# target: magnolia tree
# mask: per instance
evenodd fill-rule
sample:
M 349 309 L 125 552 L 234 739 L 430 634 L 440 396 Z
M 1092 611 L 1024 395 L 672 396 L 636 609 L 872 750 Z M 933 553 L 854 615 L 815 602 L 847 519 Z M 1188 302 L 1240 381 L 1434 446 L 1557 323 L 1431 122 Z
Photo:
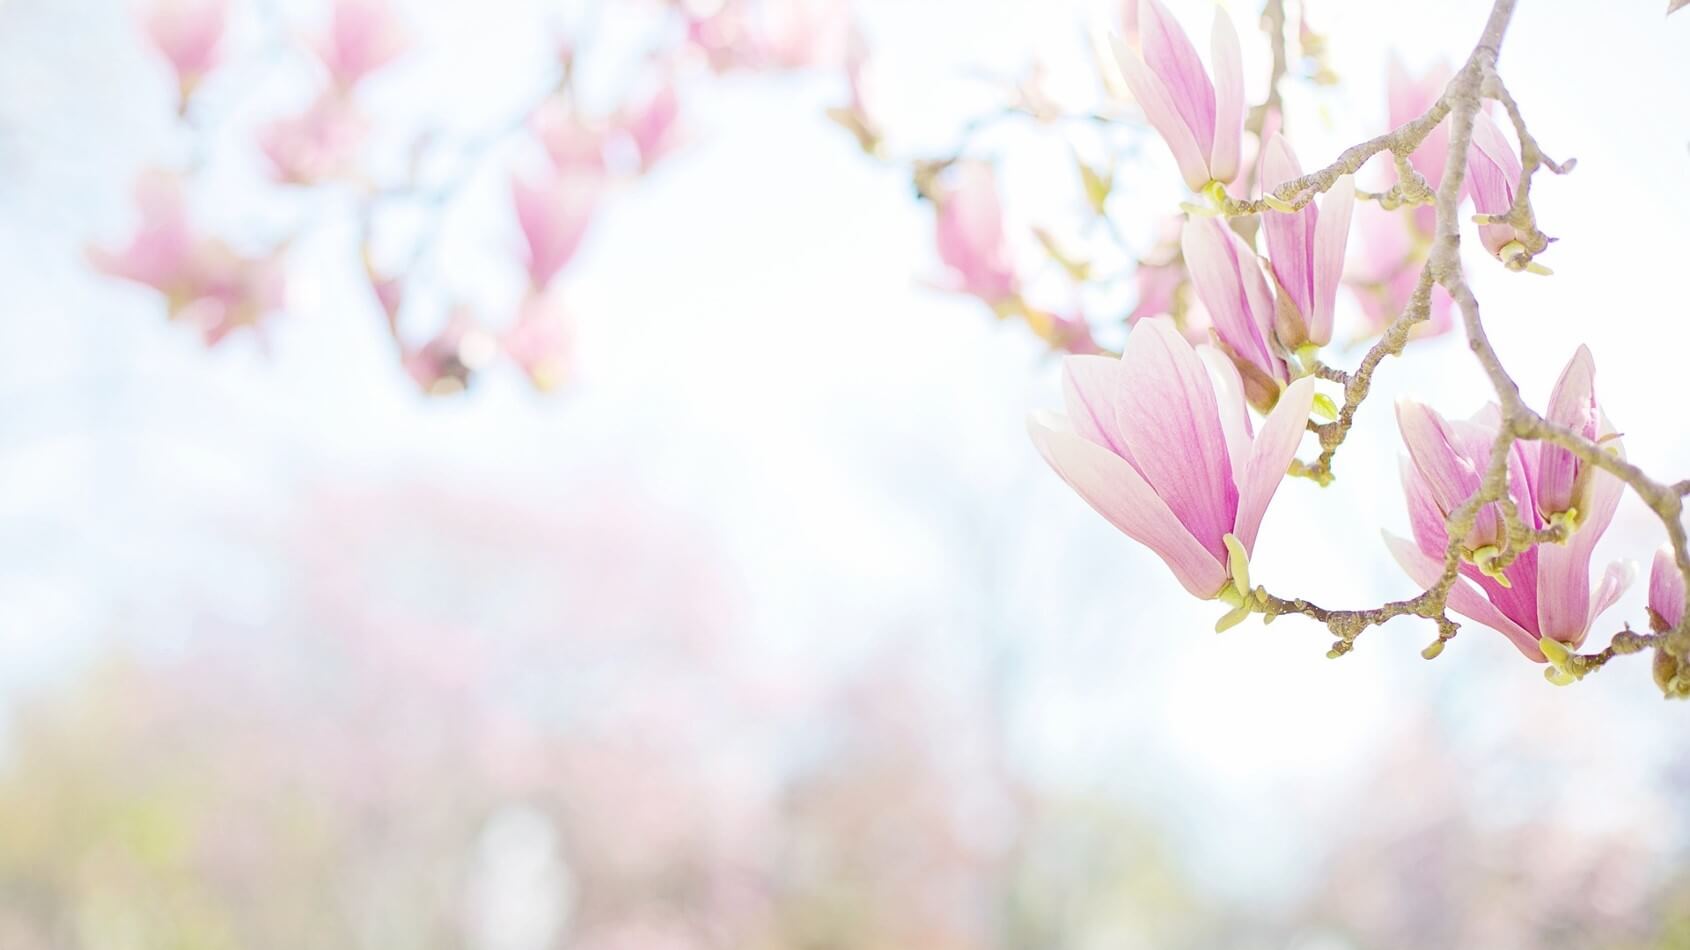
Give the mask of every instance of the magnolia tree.
M 1540 229 L 1531 199 L 1535 176 L 1572 170 L 1544 153 L 1499 66 L 1515 2 L 1498 0 L 1462 64 L 1417 76 L 1392 65 L 1388 129 L 1305 170 L 1284 120 L 1280 88 L 1293 72 L 1327 83 L 1323 38 L 1280 0 L 1268 0 L 1260 18 L 1272 65 L 1263 102 L 1246 102 L 1242 36 L 1226 13 L 1216 12 L 1206 58 L 1158 0 L 1127 2 L 1118 31 L 1097 33 L 1100 100 L 1078 114 L 1055 102 L 1036 71 L 1016 85 L 1002 110 L 967 125 L 955 150 L 939 157 L 894 155 L 877 106 L 873 53 L 851 35 L 849 11 L 829 0 L 607 3 L 598 8 L 656 23 L 624 102 L 591 111 L 575 93 L 579 63 L 593 51 L 590 28 L 560 39 L 555 80 L 514 123 L 465 142 L 420 134 L 408 173 L 385 179 L 359 166 L 372 120 L 359 101 L 361 83 L 406 51 L 406 30 L 384 0 L 338 0 L 313 46 L 321 93 L 301 112 L 260 125 L 256 142 L 278 189 L 350 188 L 372 300 L 408 373 L 429 393 L 456 391 L 501 354 L 546 389 L 567 371 L 570 333 L 559 280 L 607 197 L 651 170 L 677 143 L 682 85 L 716 72 L 840 66 L 849 97 L 829 113 L 870 157 L 907 165 L 918 193 L 935 207 L 937 250 L 958 290 L 1064 353 L 1064 413 L 1033 416 L 1030 436 L 1050 466 L 1104 518 L 1164 560 L 1185 592 L 1225 608 L 1216 629 L 1298 613 L 1326 626 L 1341 657 L 1367 629 L 1409 615 L 1436 627 L 1425 657 L 1437 657 L 1465 619 L 1501 632 L 1555 684 L 1570 684 L 1621 655 L 1652 651 L 1654 679 L 1666 697 L 1690 697 L 1690 622 L 1683 607 L 1690 549 L 1681 516 L 1690 481 L 1661 479 L 1633 466 L 1599 401 L 1591 352 L 1576 346 L 1551 393 L 1523 395 L 1489 338 L 1466 268 L 1481 265 L 1541 276 L 1553 239 Z M 1328 483 L 1377 372 L 1417 339 L 1460 331 L 1497 398 L 1464 419 L 1412 401 L 1397 406 L 1411 537 L 1388 539 L 1389 552 L 1421 589 L 1415 596 L 1364 608 L 1331 608 L 1253 584 L 1250 570 L 1259 524 L 1285 476 Z M 1086 198 L 1123 267 L 1110 268 L 1047 230 L 1034 235 L 1068 287 L 1032 280 L 1011 247 L 994 166 L 973 156 L 968 140 L 1005 116 L 1082 129 L 1108 155 L 1145 122 L 1171 153 L 1190 198 L 1162 218 L 1163 240 L 1149 255 L 1130 255 L 1108 206 L 1116 184 L 1111 162 L 1079 160 Z M 281 304 L 289 240 L 246 254 L 195 228 L 185 207 L 197 167 L 147 173 L 136 187 L 142 222 L 128 246 L 91 253 L 99 269 L 156 288 L 174 318 L 194 325 L 212 345 L 241 327 L 261 330 Z M 527 141 L 534 162 L 513 162 L 510 189 L 525 289 L 498 323 L 460 306 L 420 338 L 407 330 L 408 289 L 442 224 L 435 214 L 397 255 L 380 238 L 393 208 L 440 209 L 495 142 Z M 1624 626 L 1600 652 L 1577 652 L 1632 579 L 1624 564 L 1592 574 L 1592 553 L 1627 489 L 1659 516 L 1667 539 L 1649 576 L 1648 633 Z M 216 73 L 228 9 L 225 0 L 163 0 L 145 13 L 146 32 L 178 78 L 180 112 L 193 133 L 200 85 Z M 1085 289 L 1126 277 L 1137 289 L 1120 353 L 1074 303 Z M 1352 367 L 1336 365 L 1334 315 L 1342 289 L 1366 314 L 1368 347 Z M 1463 251 L 1466 225 L 1482 252 Z M 427 174 L 444 152 L 447 174 Z

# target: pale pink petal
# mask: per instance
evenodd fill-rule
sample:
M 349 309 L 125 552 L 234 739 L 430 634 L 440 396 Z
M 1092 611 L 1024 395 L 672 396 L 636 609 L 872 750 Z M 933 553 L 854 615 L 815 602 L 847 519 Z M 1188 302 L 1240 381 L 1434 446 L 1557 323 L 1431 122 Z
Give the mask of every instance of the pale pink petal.
M 1159 77 L 1176 112 L 1190 131 L 1206 161 L 1215 145 L 1216 93 L 1198 53 L 1183 29 L 1159 0 L 1143 0 L 1140 13 L 1141 48 L 1144 63 Z
M 1271 295 L 1251 249 L 1217 218 L 1197 218 L 1188 221 L 1182 234 L 1182 251 L 1195 292 L 1213 318 L 1217 334 L 1241 358 L 1273 380 L 1282 382 L 1288 379 L 1284 363 L 1271 349 L 1268 341 L 1273 315 Z
M 536 178 L 515 175 L 512 180 L 513 200 L 518 220 L 528 248 L 528 268 L 532 286 L 537 289 L 545 289 L 557 273 L 572 259 L 583 239 L 595 213 L 600 182 L 597 176 L 554 171 Z
M 1312 268 L 1318 212 L 1316 204 L 1312 202 L 1298 211 L 1289 213 L 1270 210 L 1263 213 L 1262 222 L 1269 262 L 1281 290 L 1288 295 L 1293 308 L 1306 324 L 1314 310 L 1314 285 Z M 1264 147 L 1261 161 L 1260 178 L 1264 194 L 1302 175 L 1301 168 L 1289 144 L 1280 136 L 1274 136 Z
M 319 55 L 338 85 L 344 88 L 352 87 L 366 76 L 391 62 L 404 50 L 406 43 L 404 32 L 388 0 L 336 0 L 331 17 L 330 29 L 319 49 Z
M 1521 169 L 1518 157 L 1497 125 L 1485 112 L 1481 111 L 1475 117 L 1469 154 L 1468 189 L 1478 213 L 1503 214 L 1511 208 Z M 1514 228 L 1505 224 L 1479 225 L 1481 242 L 1493 256 L 1505 245 L 1514 239 Z
M 1537 662 L 1545 662 L 1536 638 L 1501 612 L 1463 578 L 1458 578 L 1450 592 L 1448 605 L 1451 610 L 1476 622 L 1503 633 L 1528 658 Z M 1443 562 L 1426 555 L 1412 542 L 1385 533 L 1384 538 L 1393 557 L 1409 576 L 1423 588 L 1429 589 L 1442 578 Z
M 1125 458 L 1128 454 L 1117 427 L 1117 407 L 1131 382 L 1126 375 L 1120 359 L 1094 355 L 1078 355 L 1065 358 L 1063 364 L 1063 393 L 1068 420 L 1078 435 Z
M 1248 551 L 1252 551 L 1262 518 L 1279 485 L 1286 475 L 1306 427 L 1315 392 L 1315 379 L 1305 377 L 1290 384 L 1264 422 L 1254 441 L 1243 484 L 1233 531 Z
M 1208 167 L 1208 148 L 1200 145 L 1196 137 L 1178 113 L 1164 83 L 1146 64 L 1138 52 L 1116 43 L 1116 57 L 1123 76 L 1134 98 L 1144 112 L 1147 120 L 1168 146 L 1188 187 L 1195 191 L 1201 190 L 1211 178 Z
M 1313 312 L 1309 319 L 1309 339 L 1316 344 L 1325 346 L 1332 338 L 1336 297 L 1343 270 L 1354 201 L 1354 179 L 1345 175 L 1331 188 L 1322 202 L 1314 235 L 1312 276 Z
M 1211 39 L 1211 50 L 1216 106 L 1214 134 L 1209 159 L 1210 172 L 1215 181 L 1230 182 L 1236 176 L 1240 162 L 1242 129 L 1244 118 L 1244 86 L 1242 60 L 1239 38 L 1232 22 L 1222 9 L 1217 8 Z
M 1128 536 L 1152 549 L 1171 569 L 1183 587 L 1193 595 L 1205 599 L 1213 598 L 1228 582 L 1228 574 L 1221 562 L 1196 540 L 1131 465 L 1113 453 L 1061 428 L 1061 421 L 1047 414 L 1036 414 L 1029 422 L 1029 434 L 1047 462 L 1093 509 Z
M 1142 321 L 1130 332 L 1121 361 L 1122 371 L 1132 387 L 1130 397 L 1116 402 L 1118 428 L 1130 461 L 1196 539 L 1219 560 L 1227 558 L 1222 536 L 1232 531 L 1239 500 L 1209 373 L 1191 346 L 1165 317 Z
M 1412 537 L 1423 552 L 1439 556 L 1447 548 L 1447 515 L 1436 503 L 1424 478 L 1408 457 L 1402 457 L 1399 463 L 1400 476 L 1407 504 Z
M 1459 506 L 1479 488 L 1480 474 L 1468 459 L 1461 454 L 1453 438 L 1449 422 L 1429 407 L 1411 400 L 1399 400 L 1396 408 L 1400 433 L 1414 466 L 1424 480 L 1432 498 L 1440 510 L 1446 513 Z
M 1683 578 L 1676 565 L 1672 549 L 1669 543 L 1657 550 L 1652 566 L 1647 606 L 1670 628 L 1675 628 L 1681 622 L 1684 612 L 1686 599 Z
M 1195 349 L 1209 371 L 1215 394 L 1222 429 L 1225 436 L 1235 484 L 1241 487 L 1245 484 L 1245 468 L 1251 453 L 1253 434 L 1242 380 L 1236 367 L 1226 356 L 1213 346 L 1201 345 Z
M 1636 579 L 1636 567 L 1632 562 L 1617 561 L 1609 564 L 1591 597 L 1590 613 L 1585 625 L 1586 636 L 1598 617 L 1615 604 Z M 1576 647 L 1582 644 L 1584 637 L 1582 636 L 1571 644 Z
M 1548 420 L 1593 439 L 1597 436 L 1598 414 L 1594 389 L 1594 363 L 1589 349 L 1581 345 L 1564 369 L 1552 391 L 1545 415 Z M 1579 504 L 1575 484 L 1582 464 L 1568 449 L 1544 441 L 1540 446 L 1537 485 L 1538 507 L 1546 515 L 1565 511 Z

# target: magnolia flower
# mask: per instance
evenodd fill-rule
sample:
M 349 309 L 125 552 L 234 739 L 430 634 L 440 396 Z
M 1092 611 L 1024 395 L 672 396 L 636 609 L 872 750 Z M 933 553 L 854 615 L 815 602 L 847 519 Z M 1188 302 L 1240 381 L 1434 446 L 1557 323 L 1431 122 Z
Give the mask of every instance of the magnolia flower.
M 1244 90 L 1239 38 L 1229 18 L 1217 9 L 1211 37 L 1211 65 L 1214 71 L 1213 83 L 1186 34 L 1159 0 L 1140 0 L 1137 24 L 1140 38 L 1137 47 L 1119 43 L 1116 55 L 1124 80 L 1149 121 L 1170 149 L 1188 186 L 1195 191 L 1207 191 L 1233 180 L 1239 170 L 1244 106 Z
M 331 16 L 330 28 L 318 46 L 318 55 L 339 87 L 345 90 L 355 85 L 370 73 L 390 63 L 404 50 L 406 43 L 403 28 L 387 0 L 336 0 Z
M 1558 448 L 1545 443 L 1515 443 L 1509 451 L 1508 492 L 1526 529 L 1537 531 L 1554 523 L 1544 512 L 1544 504 L 1557 505 L 1556 497 L 1576 497 L 1587 506 L 1576 515 L 1577 526 L 1563 544 L 1541 544 L 1519 552 L 1507 567 L 1497 570 L 1494 562 L 1506 540 L 1507 527 L 1499 504 L 1485 506 L 1460 544 L 1460 575 L 1448 598 L 1450 609 L 1506 635 L 1530 660 L 1565 659 L 1565 648 L 1581 645 L 1596 617 L 1614 603 L 1630 582 L 1630 567 L 1622 562 L 1610 565 L 1593 592 L 1588 574 L 1594 546 L 1612 520 L 1624 486 L 1608 472 L 1568 470 Z M 1450 422 L 1425 406 L 1406 401 L 1398 405 L 1399 426 L 1409 453 L 1401 469 L 1414 541 L 1385 536 L 1395 559 L 1416 582 L 1430 588 L 1442 575 L 1448 514 L 1478 491 L 1501 422 L 1494 406 L 1467 422 Z M 1590 389 L 1589 354 L 1581 349 L 1564 372 L 1550 400 L 1550 420 L 1577 428 L 1579 418 L 1599 418 Z M 1584 479 L 1578 491 L 1567 489 Z
M 662 157 L 675 147 L 679 102 L 675 80 L 666 77 L 638 106 L 627 113 L 621 121 L 621 128 L 633 145 L 641 170 L 648 170 Z
M 1245 390 L 1252 405 L 1264 410 L 1271 408 L 1288 379 L 1288 370 L 1273 338 L 1275 304 L 1252 249 L 1220 219 L 1200 217 L 1189 220 L 1183 231 L 1181 245 L 1186 267 L 1197 296 L 1213 321 L 1216 334 L 1243 375 Z
M 542 291 L 575 254 L 591 222 L 602 185 L 602 179 L 596 174 L 553 169 L 537 177 L 513 176 L 512 191 L 516 214 L 527 245 L 527 266 L 532 288 Z
M 147 286 L 163 294 L 170 319 L 197 327 L 208 345 L 217 344 L 236 328 L 255 325 L 282 306 L 285 288 L 283 261 L 278 253 L 255 258 L 240 254 L 223 241 L 195 233 L 188 218 L 181 182 L 171 173 L 150 170 L 136 182 L 135 199 L 141 214 L 140 224 L 126 247 L 117 252 L 95 247 L 87 252 L 91 265 L 107 274 Z
M 143 24 L 148 38 L 170 64 L 177 78 L 180 109 L 184 110 L 199 82 L 219 61 L 219 47 L 227 25 L 228 0 L 157 0 L 144 13 Z
M 937 213 L 936 239 L 939 257 L 956 275 L 959 291 L 973 295 L 992 306 L 999 306 L 1017 295 L 1019 286 L 1005 234 L 1002 208 L 998 197 L 996 177 L 990 165 L 979 162 L 962 162 L 955 167 L 950 185 L 936 197 Z
M 563 382 L 569 371 L 573 334 L 559 293 L 556 288 L 544 293 L 531 293 L 524 299 L 516 319 L 502 334 L 501 341 L 505 353 L 522 369 L 536 389 L 544 392 L 555 388 Z
M 1475 115 L 1471 143 L 1469 148 L 1467 189 L 1472 196 L 1476 212 L 1487 215 L 1506 215 L 1512 207 L 1521 172 L 1520 160 L 1501 130 L 1487 114 L 1481 111 Z M 1523 253 L 1525 249 L 1515 228 L 1505 222 L 1479 225 L 1480 240 L 1485 249 L 1506 263 Z
M 1667 543 L 1657 550 L 1652 566 L 1648 596 L 1648 607 L 1651 617 L 1651 627 L 1659 633 L 1675 629 L 1682 620 L 1685 608 L 1685 590 L 1683 578 L 1677 566 L 1671 545 Z
M 852 133 L 863 152 L 872 156 L 879 153 L 883 136 L 877 116 L 878 92 L 869 63 L 867 46 L 860 34 L 853 32 L 846 52 L 845 73 L 849 91 L 847 106 L 830 108 L 827 112 L 829 118 Z
M 1411 75 L 1400 59 L 1394 53 L 1389 62 L 1387 80 L 1388 122 L 1392 129 L 1399 128 L 1426 113 L 1441 96 L 1452 78 L 1452 73 L 1447 63 L 1436 63 L 1419 76 Z M 1435 192 L 1441 183 L 1448 156 L 1448 120 L 1435 127 L 1409 157 L 1410 164 L 1426 181 L 1430 189 Z M 1416 227 L 1429 239 L 1434 236 L 1435 210 L 1430 204 L 1413 208 L 1412 216 Z
M 576 170 L 599 171 L 605 168 L 606 135 L 603 130 L 588 123 L 564 96 L 553 96 L 546 99 L 535 111 L 528 122 L 530 130 L 542 145 L 553 163 L 561 170 Z
M 1249 583 L 1235 560 L 1248 560 L 1263 516 L 1296 451 L 1315 395 L 1312 377 L 1293 382 L 1257 433 L 1252 434 L 1239 376 L 1227 360 L 1211 348 L 1194 349 L 1165 318 L 1142 320 L 1129 335 L 1122 357 L 1070 356 L 1063 365 L 1066 414 L 1036 413 L 1028 424 L 1033 441 L 1050 466 L 1106 520 L 1159 555 L 1190 594 L 1206 599 L 1245 593 Z
M 1370 202 L 1358 206 L 1355 217 L 1360 231 L 1360 252 L 1345 280 L 1360 304 L 1369 335 L 1381 334 L 1407 307 L 1429 253 L 1431 230 L 1421 232 L 1416 218 L 1383 209 Z M 1433 285 L 1428 320 L 1417 325 L 1413 331 L 1415 337 L 1435 336 L 1453 329 L 1452 299 L 1441 285 Z
M 490 364 L 497 352 L 497 342 L 484 330 L 471 312 L 458 306 L 438 333 L 420 348 L 408 349 L 402 359 L 402 367 L 426 395 L 450 395 L 466 390 L 475 374 Z
M 1276 323 L 1279 341 L 1292 351 L 1306 344 L 1324 345 L 1331 341 L 1336 294 L 1343 267 L 1354 199 L 1354 184 L 1351 176 L 1342 176 L 1318 205 L 1313 201 L 1291 214 L 1268 210 L 1262 218 L 1270 268 L 1278 287 Z M 1303 175 L 1298 160 L 1282 136 L 1275 135 L 1263 149 L 1260 178 L 1265 191 Z
M 369 129 L 368 121 L 351 101 L 333 90 L 327 90 L 299 114 L 274 120 L 260 127 L 255 134 L 256 143 L 270 163 L 272 172 L 278 181 L 298 185 L 311 185 L 350 174 Z

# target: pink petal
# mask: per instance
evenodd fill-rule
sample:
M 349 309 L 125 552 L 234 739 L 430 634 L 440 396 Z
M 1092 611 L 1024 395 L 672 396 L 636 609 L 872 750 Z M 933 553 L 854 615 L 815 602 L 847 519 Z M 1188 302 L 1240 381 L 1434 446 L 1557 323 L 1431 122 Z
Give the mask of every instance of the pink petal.
M 1344 175 L 1328 192 L 1321 205 L 1313 242 L 1312 290 L 1313 294 L 1313 312 L 1310 317 L 1308 334 L 1311 341 L 1324 346 L 1332 337 L 1337 289 L 1341 280 L 1354 202 L 1354 179 Z
M 1093 509 L 1128 536 L 1152 549 L 1169 567 L 1184 588 L 1193 595 L 1207 600 L 1215 596 L 1228 582 L 1228 574 L 1222 563 L 1191 535 L 1166 504 L 1127 461 L 1073 433 L 1060 429 L 1060 421 L 1045 414 L 1037 414 L 1029 420 L 1029 434 L 1047 462 Z
M 1216 94 L 1195 48 L 1184 31 L 1166 8 L 1157 0 L 1143 0 L 1140 13 L 1141 47 L 1144 63 L 1161 79 L 1176 112 L 1192 134 L 1199 149 L 1206 159 L 1212 153 L 1216 136 Z
M 1601 614 L 1614 605 L 1635 580 L 1635 565 L 1629 562 L 1616 561 L 1608 565 L 1596 589 L 1591 596 L 1591 609 L 1585 625 L 1586 635 Z M 1583 636 L 1572 645 L 1576 646 L 1582 644 Z
M 1195 349 L 1209 371 L 1219 412 L 1220 423 L 1225 436 L 1235 484 L 1241 487 L 1245 484 L 1245 468 L 1251 453 L 1253 434 L 1242 379 L 1235 365 L 1221 352 L 1211 345 L 1200 345 Z
M 1285 476 L 1306 428 L 1315 393 L 1315 379 L 1304 377 L 1290 384 L 1282 395 L 1255 438 L 1240 496 L 1233 532 L 1248 551 L 1252 551 L 1260 524 L 1268 505 Z
M 1288 378 L 1283 361 L 1271 351 L 1267 338 L 1272 326 L 1273 306 L 1271 295 L 1251 249 L 1217 218 L 1197 218 L 1187 222 L 1182 234 L 1181 244 L 1188 271 L 1199 298 L 1214 320 L 1217 333 L 1237 355 L 1274 380 L 1283 382 Z
M 1410 520 L 1411 535 L 1423 552 L 1442 552 L 1447 546 L 1447 531 L 1446 514 L 1436 503 L 1425 479 L 1409 458 L 1400 458 L 1399 468 Z
M 1463 578 L 1458 578 L 1450 592 L 1448 605 L 1451 610 L 1476 622 L 1503 633 L 1525 656 L 1537 662 L 1545 662 L 1537 643 L 1538 638 L 1528 633 L 1489 602 Z M 1411 578 L 1424 589 L 1428 589 L 1438 582 L 1442 575 L 1442 561 L 1425 554 L 1411 542 L 1385 533 L 1384 538 L 1393 557 Z
M 1221 562 L 1227 558 L 1222 536 L 1233 530 L 1239 497 L 1208 371 L 1189 344 L 1165 317 L 1141 321 L 1129 335 L 1121 361 L 1123 374 L 1131 381 L 1131 398 L 1116 401 L 1116 421 L 1127 450 L 1126 457 L 1195 538 Z
M 1297 314 L 1307 323 L 1314 309 L 1314 293 L 1312 267 L 1318 210 L 1312 201 L 1298 212 L 1287 213 L 1270 210 L 1263 214 L 1262 221 L 1269 262 L 1281 289 L 1288 295 Z M 1302 175 L 1301 168 L 1288 143 L 1280 136 L 1274 136 L 1263 149 L 1260 173 L 1264 194 Z
M 1598 417 L 1594 389 L 1594 364 L 1589 348 L 1581 345 L 1564 369 L 1553 389 L 1545 415 L 1548 420 L 1593 439 L 1597 436 Z M 1581 467 L 1580 461 L 1568 449 L 1546 442 L 1540 445 L 1537 486 L 1538 507 L 1545 514 L 1563 512 L 1578 504 L 1575 483 Z
M 1120 359 L 1094 355 L 1079 355 L 1066 357 L 1063 362 L 1063 392 L 1067 416 L 1076 433 L 1089 441 L 1126 458 L 1128 454 L 1117 426 L 1117 406 L 1130 383 Z
M 1134 98 L 1144 112 L 1147 120 L 1168 146 L 1188 187 L 1195 191 L 1201 190 L 1211 178 L 1208 166 L 1208 148 L 1199 145 L 1197 138 L 1177 111 L 1164 83 L 1146 64 L 1138 52 L 1117 43 L 1116 56 L 1124 78 Z
M 1657 550 L 1652 566 L 1648 598 L 1648 607 L 1672 629 L 1681 622 L 1685 607 L 1685 590 L 1682 576 L 1677 568 L 1670 543 Z
M 1218 181 L 1231 182 L 1236 176 L 1240 162 L 1242 128 L 1244 117 L 1244 86 L 1242 60 L 1239 38 L 1232 22 L 1222 9 L 1217 8 L 1211 39 L 1211 51 L 1216 107 L 1213 143 L 1209 156 L 1210 175 Z

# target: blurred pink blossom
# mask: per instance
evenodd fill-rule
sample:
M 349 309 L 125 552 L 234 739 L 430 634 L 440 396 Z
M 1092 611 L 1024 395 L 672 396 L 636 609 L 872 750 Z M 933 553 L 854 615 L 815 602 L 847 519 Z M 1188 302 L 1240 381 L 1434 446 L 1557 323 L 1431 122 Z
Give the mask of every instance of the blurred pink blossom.
M 512 195 L 516 214 L 527 248 L 527 268 L 532 288 L 542 290 L 548 287 L 555 276 L 573 258 L 591 223 L 604 183 L 602 176 L 588 171 L 564 169 L 548 169 L 531 176 L 516 174 L 512 180 Z
M 208 344 L 220 342 L 234 328 L 257 325 L 266 315 L 282 307 L 285 279 L 279 253 L 256 258 L 241 255 L 219 239 L 197 234 L 189 221 L 181 180 L 171 172 L 150 169 L 139 177 L 133 190 L 141 221 L 128 243 L 120 252 L 97 247 L 88 249 L 88 259 L 99 271 L 150 287 L 164 295 L 170 318 L 198 327 Z
M 529 122 L 529 128 L 542 145 L 554 164 L 561 170 L 578 170 L 601 171 L 605 163 L 605 133 L 591 124 L 563 96 L 552 96 L 537 108 Z
M 319 43 L 317 52 L 338 87 L 348 90 L 368 75 L 396 59 L 406 48 L 405 32 L 388 0 L 335 0 L 327 33 Z
M 258 146 L 270 163 L 272 174 L 281 182 L 298 185 L 311 185 L 351 175 L 370 125 L 351 100 L 333 90 L 326 90 L 299 114 L 273 120 L 258 129 L 255 136 Z
M 183 112 L 199 83 L 220 61 L 220 45 L 226 29 L 228 14 L 228 0 L 153 0 L 142 16 L 148 38 L 170 64 L 176 76 L 179 94 L 178 106 Z
M 477 372 L 489 365 L 497 351 L 497 343 L 467 308 L 459 307 L 454 310 L 445 325 L 423 346 L 409 350 L 403 357 L 402 364 L 406 372 L 426 395 L 444 395 L 459 392 L 468 388 Z
M 955 166 L 949 183 L 935 199 L 937 206 L 937 245 L 940 258 L 953 272 L 957 280 L 956 289 L 997 308 L 1018 295 L 1019 285 L 1008 247 L 996 176 L 991 166 L 981 162 L 966 161 Z
M 676 80 L 666 75 L 650 93 L 622 116 L 620 127 L 632 143 L 642 171 L 650 170 L 659 160 L 675 148 L 678 140 L 677 132 L 680 107 Z
M 1652 564 L 1648 596 L 1648 608 L 1652 615 L 1652 626 L 1658 630 L 1673 630 L 1682 620 L 1685 608 L 1686 595 L 1683 578 L 1677 567 L 1671 544 L 1666 544 L 1657 550 Z
M 546 391 L 556 388 L 566 379 L 570 369 L 574 336 L 557 287 L 544 292 L 530 292 L 521 305 L 515 320 L 501 335 L 504 352 L 523 370 L 537 390 Z
M 1408 305 L 1430 248 L 1430 233 L 1420 231 L 1416 219 L 1400 211 L 1387 211 L 1370 202 L 1361 202 L 1356 209 L 1360 253 L 1351 258 L 1351 269 L 1344 280 L 1361 306 L 1365 322 L 1364 336 L 1374 336 L 1383 332 Z M 1413 331 L 1414 337 L 1429 337 L 1447 332 L 1453 328 L 1452 300 L 1442 285 L 1433 285 L 1428 321 L 1418 324 Z

